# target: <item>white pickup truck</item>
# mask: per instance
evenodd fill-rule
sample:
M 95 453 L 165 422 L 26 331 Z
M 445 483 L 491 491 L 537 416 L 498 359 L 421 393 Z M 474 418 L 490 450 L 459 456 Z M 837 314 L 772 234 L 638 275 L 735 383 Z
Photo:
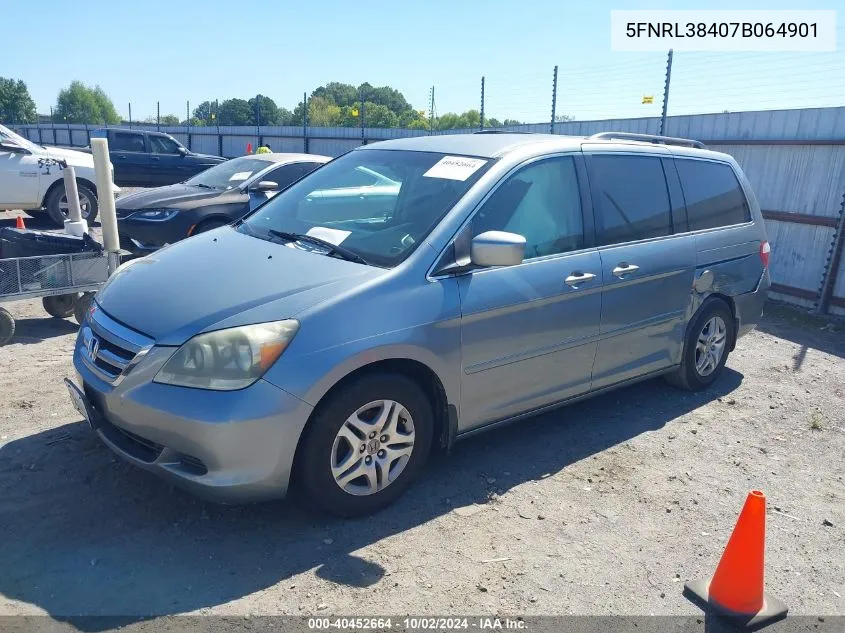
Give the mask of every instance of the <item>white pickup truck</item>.
M 90 224 L 98 214 L 93 157 L 88 153 L 60 148 L 38 146 L 0 124 L 0 210 L 20 209 L 30 211 L 46 210 L 51 220 L 59 226 L 63 226 L 68 213 L 68 207 L 63 178 L 64 164 L 73 166 L 76 174 L 82 215 Z M 115 192 L 120 190 L 115 186 Z

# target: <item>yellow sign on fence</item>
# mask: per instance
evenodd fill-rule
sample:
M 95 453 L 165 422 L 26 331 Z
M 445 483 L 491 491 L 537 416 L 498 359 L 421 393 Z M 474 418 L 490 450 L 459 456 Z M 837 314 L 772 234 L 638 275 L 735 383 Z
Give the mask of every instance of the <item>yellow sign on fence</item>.
M 642 99 L 642 104 L 653 104 L 654 100 L 654 96 L 643 96 Z

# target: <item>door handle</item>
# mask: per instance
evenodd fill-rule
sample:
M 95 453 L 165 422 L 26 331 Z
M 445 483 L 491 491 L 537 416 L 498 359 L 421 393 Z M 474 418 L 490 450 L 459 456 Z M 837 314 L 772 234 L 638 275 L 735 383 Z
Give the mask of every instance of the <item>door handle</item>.
M 158 157 L 151 157 L 151 160 L 155 161 L 159 161 L 161 159 Z
M 639 266 L 622 262 L 615 267 L 612 271 L 613 275 L 619 278 L 623 277 L 624 275 L 633 273 L 639 270 Z
M 579 271 L 576 271 L 571 274 L 565 279 L 565 283 L 571 287 L 575 287 L 583 283 L 589 282 L 594 279 L 597 275 L 590 273 L 583 273 Z

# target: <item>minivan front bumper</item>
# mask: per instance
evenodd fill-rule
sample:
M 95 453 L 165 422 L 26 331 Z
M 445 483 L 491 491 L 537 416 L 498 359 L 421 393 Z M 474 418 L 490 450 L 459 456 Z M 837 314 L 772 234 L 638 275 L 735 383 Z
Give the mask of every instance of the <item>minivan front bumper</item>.
M 106 341 L 107 347 L 118 338 L 107 330 L 110 318 L 96 309 L 92 322 L 86 321 L 80 330 L 74 353 L 74 364 L 78 386 L 90 412 L 90 424 L 106 445 L 124 459 L 206 499 L 223 503 L 242 503 L 283 497 L 286 493 L 299 437 L 312 411 L 310 405 L 262 379 L 240 391 L 222 392 L 172 386 L 153 382 L 153 378 L 176 348 L 152 347 L 117 380 L 106 377 L 89 355 L 91 346 L 85 344 L 93 336 Z

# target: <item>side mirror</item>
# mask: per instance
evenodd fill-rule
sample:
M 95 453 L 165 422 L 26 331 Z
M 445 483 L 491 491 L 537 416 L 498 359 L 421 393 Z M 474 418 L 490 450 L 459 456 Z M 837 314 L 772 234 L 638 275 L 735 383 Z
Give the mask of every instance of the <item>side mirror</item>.
M 29 152 L 27 149 L 11 141 L 0 141 L 0 151 L 6 151 L 16 153 L 28 154 Z
M 524 258 L 526 239 L 522 235 L 501 231 L 487 231 L 473 238 L 471 243 L 470 252 L 471 261 L 474 265 L 487 267 L 492 266 L 512 266 L 521 264 Z
M 187 149 L 183 147 L 179 147 L 178 149 L 178 153 L 183 157 L 187 155 L 188 154 L 188 150 Z
M 279 189 L 279 185 L 273 181 L 261 181 L 249 187 L 249 191 L 258 193 L 263 192 L 277 191 Z

